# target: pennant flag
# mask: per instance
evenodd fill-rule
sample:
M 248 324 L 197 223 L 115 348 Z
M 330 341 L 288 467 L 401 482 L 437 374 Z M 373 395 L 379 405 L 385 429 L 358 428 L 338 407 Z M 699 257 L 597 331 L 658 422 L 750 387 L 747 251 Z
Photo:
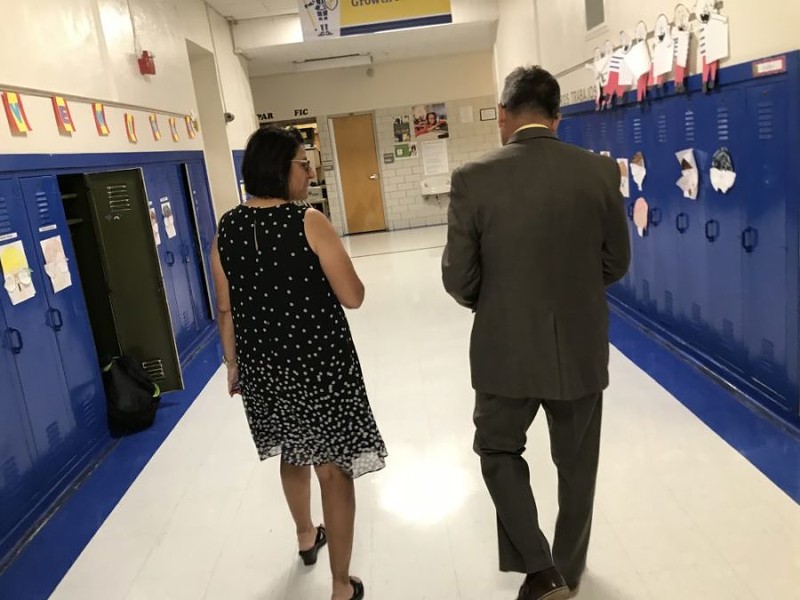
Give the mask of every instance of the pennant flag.
M 154 140 L 156 141 L 160 141 L 161 137 L 160 129 L 158 123 L 157 119 L 157 115 L 154 113 L 149 116 L 149 120 Z
M 62 96 L 53 96 L 52 100 L 55 116 L 59 130 L 63 133 L 71 134 L 76 130 L 67 102 Z
M 125 113 L 126 130 L 128 138 L 131 143 L 138 143 L 138 139 L 135 130 L 135 126 L 134 115 L 130 113 Z
M 196 133 L 191 115 L 186 115 L 185 120 L 189 139 L 195 139 Z
M 93 103 L 93 110 L 98 136 L 108 136 L 110 132 L 107 122 L 104 110 L 104 105 L 101 103 Z
M 180 138 L 177 127 L 177 119 L 174 117 L 169 117 L 169 125 L 171 133 L 172 138 L 174 142 L 178 142 Z
M 24 110 L 20 96 L 16 93 L 12 92 L 4 92 L 2 96 L 6 114 L 12 134 L 24 134 L 32 130 Z

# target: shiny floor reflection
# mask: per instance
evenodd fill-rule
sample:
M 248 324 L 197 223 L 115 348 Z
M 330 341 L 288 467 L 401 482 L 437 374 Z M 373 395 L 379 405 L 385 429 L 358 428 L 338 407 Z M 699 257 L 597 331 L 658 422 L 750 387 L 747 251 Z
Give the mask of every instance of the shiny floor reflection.
M 467 354 L 471 315 L 446 297 L 438 279 L 443 227 L 349 238 L 347 244 L 368 290 L 363 308 L 349 313 L 373 408 L 390 452 L 385 470 L 357 481 L 359 503 L 353 571 L 364 579 L 371 600 L 513 600 L 521 577 L 497 572 L 495 516 L 481 477 L 477 458 L 472 452 L 472 401 Z M 800 598 L 800 508 L 648 376 L 617 351 L 612 351 L 612 386 L 607 395 L 596 518 L 586 578 L 579 598 L 587 600 L 791 600 Z M 296 555 L 294 531 L 279 485 L 277 460 L 258 463 L 240 403 L 224 394 L 224 373 L 218 372 L 87 547 L 52 597 L 58 600 L 166 599 L 209 600 L 327 600 L 327 551 L 313 570 L 302 567 Z M 550 535 L 556 514 L 556 475 L 550 462 L 546 422 L 538 418 L 530 432 L 527 454 L 546 532 Z M 315 515 L 321 519 L 319 496 L 314 494 Z

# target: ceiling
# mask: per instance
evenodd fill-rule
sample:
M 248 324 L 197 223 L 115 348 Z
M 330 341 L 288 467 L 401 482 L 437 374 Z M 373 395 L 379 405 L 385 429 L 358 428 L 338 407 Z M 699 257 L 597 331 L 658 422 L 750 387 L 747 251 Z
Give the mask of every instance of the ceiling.
M 371 54 L 376 64 L 483 51 L 491 51 L 495 42 L 497 25 L 496 21 L 472 21 L 363 35 L 263 46 L 245 51 L 251 78 L 295 71 L 293 63 L 311 59 L 358 54 Z M 206 0 L 220 14 L 237 21 L 242 20 L 298 14 L 297 0 Z

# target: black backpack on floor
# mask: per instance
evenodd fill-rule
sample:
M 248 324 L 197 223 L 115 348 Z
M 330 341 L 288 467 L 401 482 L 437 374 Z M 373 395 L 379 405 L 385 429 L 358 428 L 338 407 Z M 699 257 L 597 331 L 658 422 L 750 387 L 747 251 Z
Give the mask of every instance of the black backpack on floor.
M 106 394 L 108 418 L 112 431 L 123 433 L 140 431 L 149 427 L 153 424 L 161 393 L 158 385 L 153 382 L 138 362 L 128 356 L 114 357 L 103 369 L 103 381 Z

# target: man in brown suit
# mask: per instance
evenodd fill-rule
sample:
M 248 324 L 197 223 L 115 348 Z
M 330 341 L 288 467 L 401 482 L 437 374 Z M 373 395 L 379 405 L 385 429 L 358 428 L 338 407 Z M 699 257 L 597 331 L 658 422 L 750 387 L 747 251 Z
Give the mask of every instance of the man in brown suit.
M 555 600 L 575 594 L 585 566 L 591 527 L 600 438 L 602 393 L 608 384 L 608 310 L 605 287 L 623 277 L 631 260 L 629 235 L 620 188 L 620 172 L 615 160 L 561 142 L 556 135 L 560 116 L 560 88 L 553 75 L 538 67 L 518 68 L 507 77 L 498 112 L 503 147 L 453 172 L 447 242 L 442 261 L 443 285 L 458 303 L 475 311 L 470 351 L 472 383 L 476 391 L 474 451 L 480 456 L 482 472 L 497 512 L 500 570 L 527 573 L 518 600 Z M 527 431 L 541 406 L 549 423 L 552 458 L 558 470 L 559 511 L 552 550 L 540 527 L 527 464 L 523 457 Z

